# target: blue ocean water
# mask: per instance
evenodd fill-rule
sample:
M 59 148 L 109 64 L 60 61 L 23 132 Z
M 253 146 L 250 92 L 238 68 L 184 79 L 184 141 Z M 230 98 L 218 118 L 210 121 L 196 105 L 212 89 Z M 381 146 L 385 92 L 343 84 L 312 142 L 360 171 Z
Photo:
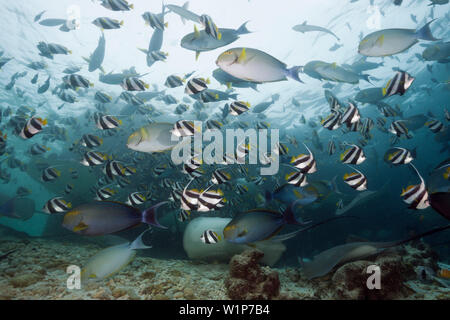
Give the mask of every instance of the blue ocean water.
M 354 236 L 372 241 L 386 241 L 403 239 L 448 223 L 450 102 L 448 25 L 450 17 L 448 4 L 429 5 L 428 1 L 365 1 L 238 1 L 192 1 L 183 9 L 183 1 L 172 1 L 165 9 L 156 1 L 135 0 L 132 7 L 122 1 L 32 1 L 1 2 L 0 27 L 4 30 L 0 47 L 2 67 L 0 73 L 1 140 L 0 157 L 0 225 L 10 232 L 20 231 L 33 238 L 63 238 L 78 232 L 63 225 L 64 214 L 91 202 L 102 193 L 110 193 L 107 200 L 125 203 L 132 195 L 142 197 L 141 202 L 133 203 L 139 212 L 159 202 L 168 201 L 158 211 L 159 221 L 167 230 L 156 228 L 152 235 L 152 251 L 143 254 L 166 259 L 189 259 L 183 244 L 183 234 L 187 225 L 197 217 L 232 218 L 245 211 L 262 207 L 282 213 L 292 202 L 269 200 L 267 196 L 287 183 L 287 175 L 300 170 L 293 168 L 294 159 L 302 154 L 313 156 L 318 171 L 302 171 L 308 183 L 290 195 L 299 201 L 312 194 L 313 199 L 296 207 L 296 217 L 315 223 L 336 217 L 348 217 L 329 222 L 285 241 L 286 250 L 276 265 L 282 267 L 298 266 L 298 258 L 309 258 Z M 183 165 L 173 165 L 170 151 L 138 152 L 129 146 L 130 136 L 148 124 L 202 121 L 203 131 L 214 124 L 224 133 L 226 129 L 260 129 L 279 130 L 279 142 L 286 150 L 280 154 L 280 166 L 275 175 L 260 175 L 262 163 L 237 165 L 199 164 L 190 175 L 183 171 Z M 400 53 L 388 52 L 380 56 L 368 56 L 357 52 L 365 37 L 377 31 L 395 28 L 409 29 L 412 34 L 431 21 L 430 31 L 435 39 L 414 38 Z M 241 73 L 229 74 L 220 62 L 221 53 L 239 47 L 236 63 L 252 56 L 252 47 L 277 59 L 277 70 L 285 73 L 277 80 L 263 80 L 265 67 L 257 65 L 255 81 Z M 193 177 L 192 188 L 220 190 L 223 206 L 212 205 L 213 210 L 182 212 L 182 191 Z M 449 233 L 445 231 L 427 239 L 442 261 L 450 264 Z M 357 107 L 361 120 L 355 130 L 338 120 L 333 131 L 326 125 L 336 117 L 343 117 L 350 103 Z M 192 32 L 194 39 L 199 36 L 218 44 L 215 48 L 188 49 L 183 37 Z M 345 174 L 353 173 L 358 170 L 367 181 L 367 191 L 358 191 L 345 182 Z M 364 152 L 365 161 L 347 166 L 342 159 L 351 145 Z M 193 78 L 201 80 L 211 95 L 190 95 L 184 90 Z M 396 165 L 385 158 L 402 150 L 409 153 L 420 177 L 409 163 Z M 176 8 L 188 10 L 198 16 L 208 14 L 211 24 L 188 20 L 183 22 Z M 146 227 L 123 224 L 120 235 L 131 241 Z M 408 186 L 419 186 L 423 176 L 425 194 L 413 194 L 417 202 L 405 203 Z M 217 169 L 229 174 L 228 182 L 216 186 L 210 180 Z M 23 130 L 33 131 L 31 119 L 41 119 L 42 128 L 31 138 L 21 136 Z M 389 132 L 393 122 L 405 124 L 409 136 Z M 375 46 L 389 49 L 389 31 L 376 38 Z M 235 115 L 232 111 L 237 101 L 250 103 L 249 109 Z M 286 76 L 287 69 L 297 65 L 301 82 Z M 430 205 L 429 196 L 438 192 L 445 195 Z M 111 161 L 116 162 L 117 174 L 106 173 Z M 280 234 L 297 230 L 298 226 L 286 225 Z M 399 43 L 412 36 L 402 34 L 393 40 Z M 405 88 L 405 73 L 415 80 Z M 50 169 L 54 170 L 55 178 L 43 179 Z M 111 18 L 101 20 L 102 28 L 91 22 L 102 17 Z M 224 72 L 228 80 L 217 79 L 217 72 Z M 395 91 L 393 95 L 383 94 L 382 88 Z M 143 17 L 145 12 L 153 13 L 147 22 Z M 84 135 L 93 135 L 85 147 Z M 221 28 L 232 28 L 229 44 L 227 31 Z M 295 26 L 303 26 L 310 30 L 296 31 Z M 104 224 L 111 223 L 105 211 Z M 440 52 L 429 56 L 426 49 Z M 422 199 L 425 208 L 416 208 Z M 248 228 L 260 228 L 257 222 Z M 88 156 L 88 166 L 81 163 Z M 106 29 L 113 23 L 117 29 Z M 130 91 L 140 85 L 139 92 Z M 47 213 L 50 205 L 55 212 Z

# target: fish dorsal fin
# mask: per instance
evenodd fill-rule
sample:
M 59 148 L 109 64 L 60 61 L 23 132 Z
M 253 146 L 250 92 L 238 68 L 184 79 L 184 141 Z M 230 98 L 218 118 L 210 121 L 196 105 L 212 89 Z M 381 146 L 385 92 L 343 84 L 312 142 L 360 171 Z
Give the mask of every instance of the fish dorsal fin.
M 307 21 L 305 20 L 302 25 L 306 25 L 307 23 Z
M 200 37 L 200 33 L 196 25 L 194 25 L 194 38 L 198 38 Z
M 196 58 L 195 56 L 196 62 L 198 60 L 200 53 L 200 51 L 196 51 Z
M 240 63 L 241 63 L 245 62 L 246 58 L 246 49 L 244 48 L 243 47 L 237 62 Z

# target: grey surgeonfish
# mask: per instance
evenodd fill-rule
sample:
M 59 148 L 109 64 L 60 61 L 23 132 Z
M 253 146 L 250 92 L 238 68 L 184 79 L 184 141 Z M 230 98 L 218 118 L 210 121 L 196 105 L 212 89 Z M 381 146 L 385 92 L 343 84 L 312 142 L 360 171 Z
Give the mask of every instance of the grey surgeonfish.
M 148 153 L 157 152 L 161 152 L 172 149 L 177 145 L 178 141 L 171 141 L 172 134 L 173 124 L 169 123 L 153 123 L 144 127 L 130 135 L 128 139 L 127 146 L 131 150 Z
M 264 52 L 257 49 L 247 48 L 232 48 L 224 52 L 217 58 L 216 63 L 222 70 L 240 79 L 256 82 L 274 82 L 287 80 L 287 78 L 291 78 L 299 82 L 303 82 L 299 78 L 298 74 L 301 68 L 299 65 L 288 69 L 286 64 L 280 61 L 274 57 Z
M 316 31 L 320 32 L 324 32 L 332 35 L 338 40 L 340 40 L 334 33 L 327 29 L 319 26 L 312 25 L 308 25 L 306 20 L 305 22 L 304 20 L 303 24 L 300 24 L 293 27 L 292 29 L 295 31 L 303 33 Z
M 104 34 L 102 33 L 101 37 L 99 39 L 97 47 L 91 55 L 89 59 L 84 59 L 89 62 L 89 66 L 88 68 L 89 72 L 92 72 L 98 69 L 101 69 L 101 66 L 103 62 L 105 55 L 105 48 L 106 46 Z
M 423 51 L 422 56 L 424 60 L 429 61 L 436 61 L 440 63 L 449 63 L 450 61 L 450 42 L 440 42 L 433 45 L 429 46 Z
M 200 16 L 188 10 L 189 5 L 189 1 L 183 4 L 183 6 L 172 5 L 170 4 L 165 6 L 171 11 L 168 12 L 172 12 L 180 16 L 181 19 L 184 25 L 186 19 L 192 21 L 196 23 L 201 23 L 200 18 Z
M 277 101 L 278 101 L 280 96 L 279 94 L 275 94 L 270 98 L 272 98 L 271 101 L 265 102 L 260 103 L 256 105 L 252 108 L 252 112 L 255 113 L 260 113 L 265 111 L 266 110 Z
M 379 57 L 388 56 L 400 53 L 408 49 L 414 45 L 420 40 L 434 41 L 438 40 L 431 34 L 430 25 L 435 20 L 432 20 L 419 30 L 411 29 L 387 29 L 381 30 L 371 33 L 362 39 L 360 43 L 357 52 L 365 56 Z
M 213 50 L 230 44 L 238 39 L 242 35 L 250 33 L 246 26 L 247 22 L 246 22 L 237 29 L 232 29 L 220 28 L 217 30 L 221 33 L 221 38 L 219 39 L 214 38 L 208 35 L 205 30 L 199 31 L 196 26 L 193 33 L 188 34 L 182 38 L 181 42 L 181 46 L 186 49 L 196 52 L 196 59 L 201 52 Z
M 446 226 L 439 227 L 404 240 L 389 242 L 358 242 L 350 243 L 333 247 L 322 252 L 315 256 L 313 260 L 308 262 L 303 262 L 301 272 L 309 279 L 311 279 L 323 276 L 327 274 L 337 266 L 353 261 L 361 260 L 377 254 L 386 249 L 398 246 L 417 239 L 439 232 L 443 231 L 450 228 L 450 224 Z

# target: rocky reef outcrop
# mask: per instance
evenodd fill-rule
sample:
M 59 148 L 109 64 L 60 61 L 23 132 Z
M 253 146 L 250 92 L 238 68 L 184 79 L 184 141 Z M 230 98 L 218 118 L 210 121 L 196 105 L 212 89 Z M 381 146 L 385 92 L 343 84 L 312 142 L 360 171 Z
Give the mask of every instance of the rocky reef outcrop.
M 234 256 L 231 260 L 229 266 L 230 268 L 229 275 L 225 280 L 225 286 L 228 297 L 235 300 L 263 300 L 277 298 L 280 292 L 280 280 L 277 272 L 272 270 L 268 267 L 263 267 L 259 265 L 259 261 L 263 258 L 264 254 L 262 251 L 256 250 L 247 250 L 242 253 Z

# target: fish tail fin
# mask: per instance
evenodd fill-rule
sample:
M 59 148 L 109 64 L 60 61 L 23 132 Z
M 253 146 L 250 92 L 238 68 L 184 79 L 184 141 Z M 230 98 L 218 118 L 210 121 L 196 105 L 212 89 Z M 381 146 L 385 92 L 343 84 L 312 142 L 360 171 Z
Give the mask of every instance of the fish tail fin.
M 366 74 L 362 74 L 360 75 L 361 79 L 362 79 L 370 83 L 371 84 L 372 84 L 370 80 L 370 75 Z
M 430 25 L 435 19 L 433 19 L 424 26 L 418 30 L 416 32 L 416 37 L 419 39 L 431 41 L 436 41 L 441 39 L 434 38 L 434 37 L 431 32 Z
M 144 234 L 152 229 L 149 228 L 148 229 L 141 233 L 130 245 L 130 249 L 134 250 L 141 249 L 148 249 L 153 247 L 145 245 L 142 239 Z
M 300 219 L 297 219 L 294 214 L 294 210 L 295 208 L 298 204 L 300 200 L 295 200 L 297 201 L 292 202 L 288 208 L 284 211 L 283 216 L 286 223 L 290 224 L 301 225 L 305 225 L 311 223 L 311 221 L 305 221 L 305 222 Z
M 252 32 L 248 30 L 246 26 L 249 21 L 247 21 L 241 25 L 236 31 L 237 34 L 240 35 L 251 33 Z
M 298 74 L 302 71 L 303 66 L 295 66 L 291 68 L 286 70 L 286 76 L 291 78 L 301 83 L 305 83 L 300 79 Z
M 160 206 L 167 203 L 167 201 L 163 202 L 161 202 L 147 209 L 142 212 L 142 222 L 150 225 L 158 227 L 163 229 L 167 229 L 167 227 L 163 226 L 158 222 L 157 217 L 157 211 Z

